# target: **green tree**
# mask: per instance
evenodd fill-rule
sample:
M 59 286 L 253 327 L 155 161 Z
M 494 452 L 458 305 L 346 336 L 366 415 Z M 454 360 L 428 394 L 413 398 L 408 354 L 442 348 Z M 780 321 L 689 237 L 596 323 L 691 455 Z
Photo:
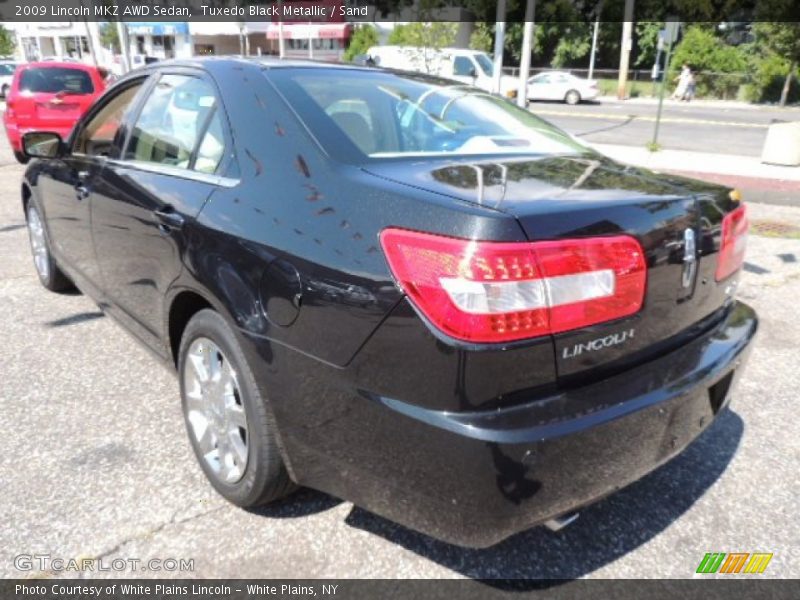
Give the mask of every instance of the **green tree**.
M 379 41 L 378 35 L 376 29 L 370 25 L 363 25 L 356 28 L 350 39 L 349 45 L 343 56 L 344 60 L 350 62 L 358 55 L 365 54 L 369 48 L 378 45 Z
M 472 49 L 490 53 L 493 51 L 494 35 L 494 31 L 492 27 L 485 22 L 477 22 L 470 37 L 469 46 Z
M 588 23 L 575 22 L 571 23 L 557 23 L 551 34 L 556 36 L 556 42 L 551 61 L 551 65 L 556 68 L 571 66 L 582 59 L 588 56 L 591 50 L 591 27 Z
M 754 32 L 756 40 L 756 45 L 766 50 L 764 60 L 769 59 L 773 70 L 777 63 L 774 58 L 770 59 L 769 53 L 785 61 L 785 75 L 780 97 L 780 105 L 785 106 L 790 92 L 792 81 L 795 76 L 800 58 L 800 22 L 759 22 L 754 25 Z
M 14 54 L 16 44 L 12 33 L 5 28 L 4 26 L 0 25 L 0 56 L 9 56 Z
M 99 38 L 101 43 L 104 47 L 111 48 L 114 53 L 120 53 L 121 50 L 117 27 L 115 23 L 107 22 L 99 25 Z
M 668 77 L 674 78 L 683 64 L 688 64 L 696 74 L 698 95 L 712 94 L 724 98 L 735 94 L 742 81 L 741 77 L 748 67 L 747 57 L 742 49 L 724 44 L 715 34 L 712 28 L 695 25 L 691 25 L 686 29 L 683 38 L 674 51 L 669 68 Z
M 658 38 L 659 31 L 664 27 L 664 24 L 659 22 L 639 22 L 635 25 L 636 47 L 636 58 L 634 62 L 635 66 L 640 67 L 649 67 L 653 65 L 657 54 Z
M 438 49 L 449 46 L 454 43 L 457 31 L 457 24 L 449 22 L 414 22 L 403 25 L 398 25 L 391 32 L 388 41 L 390 45 L 408 46 Z

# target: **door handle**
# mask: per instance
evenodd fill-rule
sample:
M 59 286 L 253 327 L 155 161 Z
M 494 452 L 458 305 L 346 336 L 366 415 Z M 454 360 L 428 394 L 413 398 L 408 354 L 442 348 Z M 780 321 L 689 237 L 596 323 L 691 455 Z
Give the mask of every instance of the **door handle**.
M 166 232 L 173 230 L 178 230 L 182 228 L 185 222 L 184 217 L 177 212 L 170 206 L 163 207 L 165 208 L 155 210 L 154 214 L 156 218 L 160 223 L 159 227 Z
M 90 193 L 89 188 L 82 184 L 75 185 L 76 196 L 79 201 L 86 199 Z
M 90 174 L 88 170 L 81 170 L 74 174 L 77 180 L 77 182 L 74 187 L 76 192 L 76 196 L 79 201 L 86 199 L 90 195 L 90 191 L 86 183 L 87 179 L 89 179 Z

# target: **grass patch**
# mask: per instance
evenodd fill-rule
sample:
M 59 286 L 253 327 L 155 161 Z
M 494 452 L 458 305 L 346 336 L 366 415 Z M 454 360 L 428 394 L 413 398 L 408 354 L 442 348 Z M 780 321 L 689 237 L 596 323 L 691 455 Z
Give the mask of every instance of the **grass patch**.
M 661 144 L 660 144 L 656 142 L 648 142 L 646 145 L 647 150 L 651 152 L 657 152 L 661 150 L 662 148 Z
M 655 97 L 658 93 L 658 86 L 654 86 L 652 82 L 638 81 L 627 80 L 626 91 L 627 96 L 632 98 L 641 97 Z M 616 95 L 618 82 L 617 79 L 607 79 L 598 79 L 598 88 L 601 95 L 610 96 Z

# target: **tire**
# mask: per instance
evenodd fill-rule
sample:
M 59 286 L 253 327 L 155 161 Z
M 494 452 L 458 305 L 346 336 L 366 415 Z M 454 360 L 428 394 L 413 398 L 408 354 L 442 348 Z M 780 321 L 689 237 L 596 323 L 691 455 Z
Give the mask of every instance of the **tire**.
M 21 164 L 26 164 L 29 162 L 30 158 L 20 151 L 14 151 L 14 156 L 17 161 Z
M 572 105 L 576 105 L 581 102 L 581 98 L 580 93 L 576 90 L 571 90 L 566 93 L 564 100 L 567 104 Z
M 49 237 L 40 210 L 35 201 L 31 199 L 26 206 L 26 221 L 35 268 L 41 284 L 47 289 L 53 292 L 62 292 L 74 289 L 74 285 L 66 275 L 61 271 L 52 255 Z
M 178 365 L 183 412 L 189 439 L 198 461 L 209 482 L 227 500 L 240 507 L 254 507 L 279 499 L 295 489 L 283 462 L 278 446 L 276 428 L 264 398 L 257 385 L 234 332 L 217 312 L 205 308 L 191 318 L 181 338 Z M 226 375 L 226 368 L 232 369 L 232 375 Z

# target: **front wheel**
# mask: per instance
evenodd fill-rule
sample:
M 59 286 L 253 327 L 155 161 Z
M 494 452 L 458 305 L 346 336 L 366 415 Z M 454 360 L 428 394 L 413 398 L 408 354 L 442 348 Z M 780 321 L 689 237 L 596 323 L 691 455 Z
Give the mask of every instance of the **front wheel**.
M 570 105 L 576 105 L 581 102 L 581 97 L 579 92 L 575 90 L 570 90 L 565 96 L 565 102 Z
M 43 286 L 50 291 L 59 292 L 72 289 L 73 285 L 67 276 L 62 272 L 53 258 L 51 253 L 49 239 L 41 216 L 33 200 L 28 203 L 26 212 L 27 226 L 32 253 L 37 274 Z
M 278 447 L 276 427 L 250 368 L 233 331 L 216 311 L 206 309 L 198 312 L 189 322 L 181 339 L 178 363 L 183 412 L 191 444 L 203 471 L 215 489 L 230 502 L 242 507 L 250 507 L 268 503 L 289 493 L 294 487 L 285 467 Z

